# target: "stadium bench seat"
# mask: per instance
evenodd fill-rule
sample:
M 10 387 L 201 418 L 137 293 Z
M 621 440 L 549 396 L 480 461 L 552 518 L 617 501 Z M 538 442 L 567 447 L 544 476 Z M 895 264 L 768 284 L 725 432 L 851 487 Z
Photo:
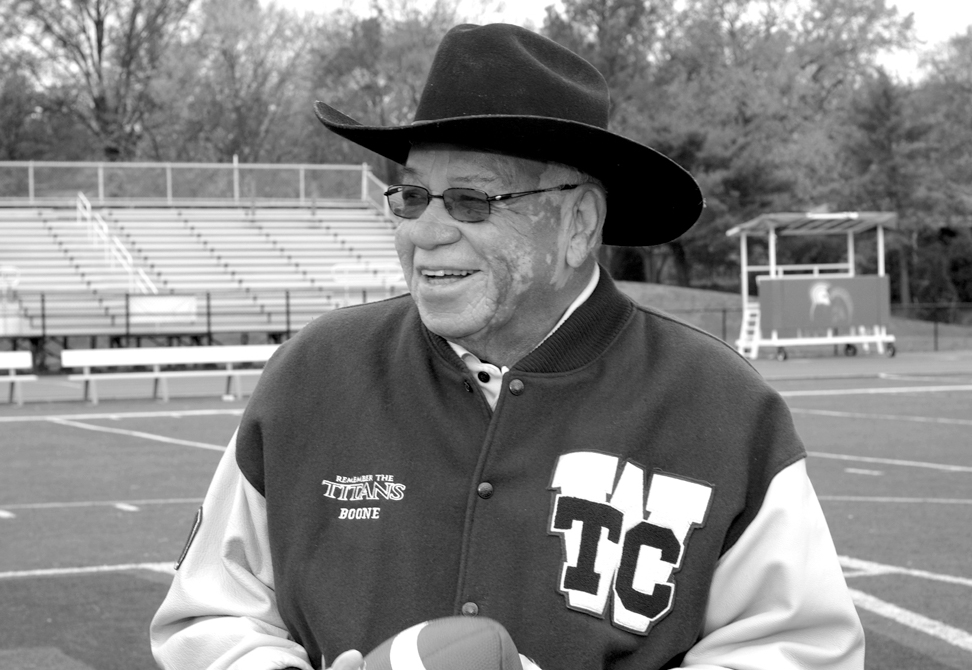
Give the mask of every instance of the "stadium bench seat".
M 67 369 L 83 369 L 82 373 L 68 375 L 69 381 L 84 381 L 84 399 L 94 404 L 98 404 L 97 382 L 112 379 L 153 379 L 153 398 L 169 401 L 168 379 L 196 377 L 226 377 L 226 394 L 238 398 L 242 396 L 241 377 L 262 374 L 262 368 L 239 369 L 233 366 L 248 363 L 265 363 L 279 345 L 266 345 L 199 346 L 91 349 L 66 349 L 61 352 L 61 366 Z M 169 369 L 173 366 L 187 366 L 192 365 L 218 365 L 223 367 L 215 369 Z M 116 371 L 121 368 L 150 367 L 149 371 Z M 96 369 L 115 371 L 92 371 Z

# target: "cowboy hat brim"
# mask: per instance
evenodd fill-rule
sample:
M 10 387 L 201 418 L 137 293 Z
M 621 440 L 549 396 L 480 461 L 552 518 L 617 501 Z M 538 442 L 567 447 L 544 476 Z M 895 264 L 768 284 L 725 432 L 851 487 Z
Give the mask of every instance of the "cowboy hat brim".
M 412 146 L 418 143 L 435 142 L 477 147 L 518 156 L 568 165 L 599 179 L 608 191 L 608 211 L 603 230 L 603 243 L 608 245 L 641 246 L 659 245 L 674 240 L 690 228 L 698 218 L 704 205 L 702 194 L 696 182 L 686 170 L 660 152 L 599 127 L 580 122 L 543 116 L 509 115 L 476 115 L 421 121 L 405 126 L 365 126 L 323 102 L 315 102 L 315 113 L 322 124 L 335 133 L 399 164 L 405 164 Z

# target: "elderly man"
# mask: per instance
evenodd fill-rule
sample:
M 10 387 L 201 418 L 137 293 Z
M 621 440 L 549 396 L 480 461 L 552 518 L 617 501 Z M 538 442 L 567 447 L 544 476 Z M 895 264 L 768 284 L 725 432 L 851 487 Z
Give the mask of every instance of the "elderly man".
M 783 402 L 747 363 L 720 340 L 625 298 L 594 260 L 598 244 L 658 245 L 690 228 L 703 206 L 700 192 L 688 173 L 654 150 L 607 131 L 608 89 L 595 69 L 572 53 L 529 31 L 509 25 L 464 26 L 449 31 L 437 53 L 413 125 L 393 128 L 363 126 L 321 102 L 316 113 L 329 129 L 404 164 L 401 180 L 385 193 L 398 222 L 396 245 L 412 295 L 328 313 L 283 345 L 268 366 L 216 473 L 166 600 L 151 625 L 154 654 L 164 668 L 357 669 L 363 652 L 413 624 L 447 615 L 488 616 L 505 625 L 520 652 L 544 670 L 647 670 L 659 668 L 862 669 L 863 636 L 820 508 L 806 474 L 804 452 Z

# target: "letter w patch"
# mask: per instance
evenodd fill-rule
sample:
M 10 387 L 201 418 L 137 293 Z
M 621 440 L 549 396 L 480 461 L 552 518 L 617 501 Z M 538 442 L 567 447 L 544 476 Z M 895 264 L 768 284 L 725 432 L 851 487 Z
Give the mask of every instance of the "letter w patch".
M 609 598 L 614 626 L 642 635 L 671 611 L 675 590 L 674 573 L 679 570 L 692 529 L 704 525 L 711 501 L 712 486 L 658 471 L 653 472 L 647 482 L 644 468 L 630 461 L 621 462 L 619 457 L 603 453 L 583 451 L 563 454 L 556 465 L 550 488 L 555 491 L 549 530 L 562 538 L 565 557 L 559 587 L 570 608 L 604 618 Z

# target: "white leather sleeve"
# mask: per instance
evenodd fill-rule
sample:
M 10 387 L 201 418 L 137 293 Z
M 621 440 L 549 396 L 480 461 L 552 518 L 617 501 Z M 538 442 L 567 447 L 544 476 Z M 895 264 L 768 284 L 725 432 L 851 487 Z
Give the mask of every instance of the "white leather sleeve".
M 721 558 L 711 586 L 703 636 L 684 658 L 682 667 L 697 670 L 862 670 L 864 666 L 864 636 L 860 620 L 849 594 L 824 515 L 806 471 L 805 459 L 783 469 L 771 482 L 760 510 L 734 546 Z
M 244 477 L 235 460 L 235 434 L 220 462 L 203 504 L 202 521 L 167 595 L 151 624 L 150 631 L 152 651 L 159 665 L 166 670 L 277 670 L 291 666 L 305 670 L 313 670 L 305 650 L 290 638 L 277 609 L 270 552 L 267 536 L 265 499 Z

